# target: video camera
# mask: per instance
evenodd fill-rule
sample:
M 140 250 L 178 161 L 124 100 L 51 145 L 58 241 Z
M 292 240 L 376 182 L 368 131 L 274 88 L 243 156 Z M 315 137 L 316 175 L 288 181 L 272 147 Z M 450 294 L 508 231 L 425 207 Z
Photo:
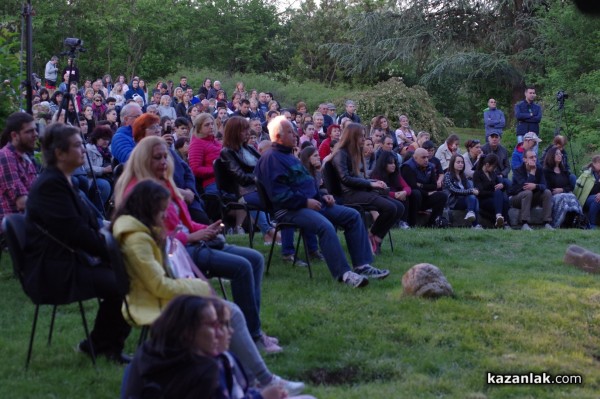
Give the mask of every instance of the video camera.
M 64 52 L 60 53 L 60 56 L 64 56 L 67 55 L 71 58 L 75 58 L 78 51 L 83 52 L 87 51 L 87 49 L 83 48 L 83 40 L 76 38 L 66 38 L 63 43 L 64 46 L 69 48 L 69 50 Z

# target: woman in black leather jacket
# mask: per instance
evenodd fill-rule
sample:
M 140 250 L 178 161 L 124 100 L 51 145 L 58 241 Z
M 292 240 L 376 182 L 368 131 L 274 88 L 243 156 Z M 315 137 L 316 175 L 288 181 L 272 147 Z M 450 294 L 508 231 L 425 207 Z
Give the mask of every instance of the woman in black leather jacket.
M 382 180 L 367 179 L 364 170 L 363 146 L 365 140 L 363 127 L 356 123 L 351 123 L 345 128 L 341 140 L 336 148 L 332 159 L 333 165 L 336 170 L 341 182 L 344 204 L 359 204 L 368 210 L 375 210 L 379 214 L 370 228 L 369 236 L 374 252 L 379 252 L 381 242 L 391 227 L 398 223 L 404 212 L 404 206 L 398 201 L 394 201 L 388 197 L 386 192 L 390 189 Z

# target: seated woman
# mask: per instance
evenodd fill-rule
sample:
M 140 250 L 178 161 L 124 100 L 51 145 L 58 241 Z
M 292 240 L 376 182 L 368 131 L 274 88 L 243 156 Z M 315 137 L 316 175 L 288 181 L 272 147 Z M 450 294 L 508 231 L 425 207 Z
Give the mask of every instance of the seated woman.
M 375 154 L 375 150 L 374 146 L 373 139 L 369 138 L 365 138 L 363 149 L 363 154 L 365 169 L 365 174 L 367 178 L 369 178 L 375 165 L 376 158 Z
M 217 335 L 217 351 L 219 354 L 216 358 L 220 365 L 221 376 L 220 380 L 222 389 L 226 392 L 226 397 L 232 399 L 249 399 L 254 398 L 277 399 L 316 399 L 310 395 L 293 396 L 288 396 L 290 393 L 286 391 L 282 386 L 273 385 L 260 389 L 252 387 L 244 369 L 233 354 L 229 352 L 230 342 L 235 329 L 231 324 L 231 312 L 224 302 L 214 297 L 212 301 L 215 308 L 219 324 L 220 331 Z
M 450 209 L 464 210 L 468 211 L 465 217 L 466 220 L 472 223 L 472 228 L 477 229 L 482 229 L 482 225 L 478 224 L 479 204 L 477 197 L 479 190 L 473 187 L 472 182 L 467 179 L 464 172 L 465 163 L 462 155 L 456 154 L 451 157 L 449 164 L 448 170 L 445 174 L 444 179 L 444 190 L 448 195 L 447 207 Z
M 488 154 L 485 158 L 479 161 L 473 176 L 473 186 L 479 191 L 478 200 L 479 198 L 480 209 L 484 210 L 490 214 L 495 215 L 495 227 L 500 228 L 504 227 L 510 229 L 508 222 L 508 217 L 509 201 L 506 192 L 506 187 L 504 187 L 502 175 L 497 175 L 496 170 L 499 161 L 497 155 L 493 154 Z
M 89 177 L 89 183 L 91 187 L 89 191 L 92 200 L 98 209 L 104 209 L 112 191 L 112 155 L 109 148 L 113 133 L 109 126 L 103 125 L 96 127 L 90 136 L 90 141 L 86 146 L 86 150 L 92 167 L 90 171 L 90 164 L 86 161 L 83 166 Z M 91 174 L 94 174 L 100 197 L 98 200 Z
M 213 165 L 214 160 L 220 156 L 222 146 L 220 142 L 216 140 L 215 135 L 217 131 L 214 118 L 210 114 L 204 113 L 198 116 L 194 122 L 193 134 L 188 155 L 189 164 L 192 171 L 196 178 L 201 179 L 203 188 L 205 193 L 219 194 L 216 186 Z
M 582 215 L 583 211 L 578 201 L 576 196 L 572 193 L 573 189 L 570 182 L 570 175 L 563 162 L 563 157 L 562 153 L 558 147 L 551 147 L 547 152 L 544 162 L 544 167 L 543 171 L 546 182 L 546 187 L 551 191 L 553 204 L 552 217 L 552 226 L 555 228 L 560 228 L 566 218 L 571 226 L 573 218 L 577 215 Z
M 451 134 L 442 145 L 439 146 L 434 156 L 440 161 L 443 172 L 447 172 L 449 165 L 450 160 L 452 156 L 457 154 L 459 143 L 459 137 L 455 134 Z
M 334 150 L 331 162 L 336 170 L 341 182 L 344 203 L 351 204 L 359 204 L 367 206 L 369 210 L 376 210 L 380 216 L 375 220 L 370 229 L 369 236 L 373 252 L 380 252 L 381 242 L 389 230 L 393 226 L 400 220 L 404 213 L 404 207 L 401 202 L 395 201 L 375 190 L 384 191 L 388 189 L 387 184 L 380 180 L 370 180 L 366 178 L 365 172 L 360 168 L 365 164 L 363 159 L 364 129 L 360 124 L 350 123 L 342 134 L 342 138 Z
M 170 206 L 172 191 L 154 180 L 143 180 L 135 185 L 124 202 L 120 204 L 111 227 L 115 237 L 121 245 L 126 267 L 130 278 L 130 291 L 127 297 L 127 306 L 122 310 L 133 324 L 140 325 L 154 324 L 151 333 L 151 340 L 138 350 L 137 358 L 153 352 L 156 344 L 165 345 L 164 339 L 170 338 L 169 343 L 176 350 L 186 350 L 176 346 L 188 337 L 184 332 L 189 328 L 194 331 L 199 321 L 192 315 L 179 312 L 171 313 L 174 307 L 179 309 L 183 301 L 195 307 L 202 303 L 200 296 L 210 297 L 214 295 L 208 283 L 200 278 L 174 279 L 168 277 L 166 262 L 164 255 L 164 241 L 167 234 L 164 215 Z M 276 384 L 285 386 L 288 390 L 297 392 L 303 389 L 304 384 L 286 381 L 272 374 L 267 368 L 256 347 L 252 342 L 245 319 L 238 306 L 230 302 L 226 302 L 232 314 L 232 325 L 235 329 L 232 341 L 232 350 L 244 366 L 248 368 L 262 385 Z M 134 360 L 130 374 L 129 387 L 137 385 L 136 379 L 140 377 Z M 166 320 L 178 325 L 169 325 L 166 330 L 161 329 Z M 158 377 L 169 370 L 161 369 Z M 178 294 L 187 296 L 177 298 Z
M 414 142 L 416 138 L 414 131 L 410 127 L 409 120 L 406 115 L 399 115 L 399 122 L 400 126 L 395 132 L 396 140 L 400 148 L 404 149 Z M 402 150 L 402 154 L 406 153 Z
M 120 312 L 123 296 L 119 289 L 117 277 L 109 264 L 109 253 L 104 241 L 97 218 L 73 187 L 70 179 L 72 172 L 84 163 L 84 148 L 78 128 L 60 124 L 53 124 L 48 126 L 42 142 L 42 152 L 47 168 L 37 179 L 29 192 L 26 208 L 26 218 L 36 227 L 28 231 L 27 244 L 24 251 L 27 277 L 25 290 L 27 294 L 44 303 L 67 303 L 83 298 L 100 297 L 99 308 L 93 329 L 90 335 L 91 342 L 84 340 L 79 345 L 79 350 L 91 355 L 93 349 L 96 355 L 101 355 L 118 362 L 129 361 L 121 354 L 130 329 Z M 100 260 L 97 266 L 76 263 L 70 248 L 79 249 Z
M 331 153 L 331 148 L 330 143 L 333 141 L 339 141 L 341 134 L 340 126 L 336 124 L 331 124 L 327 129 L 327 137 L 320 145 L 318 149 L 320 159 L 323 160 Z
M 597 225 L 597 218 L 600 211 L 600 155 L 594 155 L 582 174 L 577 180 L 576 188 L 574 192 L 587 215 L 591 228 L 595 229 Z
M 167 233 L 175 237 L 185 244 L 190 255 L 202 272 L 209 277 L 221 277 L 230 279 L 234 302 L 239 305 L 247 320 L 250 333 L 258 346 L 268 352 L 281 352 L 281 348 L 261 330 L 260 313 L 262 276 L 264 267 L 264 256 L 252 249 L 225 244 L 222 249 L 214 249 L 207 246 L 206 242 L 214 239 L 221 229 L 219 220 L 211 225 L 198 224 L 192 220 L 182 197 L 173 181 L 173 157 L 167 148 L 165 141 L 159 137 L 151 136 L 143 139 L 137 144 L 118 181 L 115 190 L 115 202 L 118 207 L 123 203 L 125 196 L 140 179 L 153 179 L 164 185 L 171 192 L 171 199 L 167 210 L 165 224 Z
M 465 162 L 465 167 L 464 172 L 467 178 L 471 180 L 473 179 L 473 175 L 475 171 L 478 162 L 483 155 L 481 148 L 480 140 L 471 139 L 466 141 L 465 146 L 467 150 L 463 155 Z
M 411 229 L 407 222 L 408 220 L 408 215 L 414 211 L 410 209 L 408 199 L 411 194 L 412 190 L 411 188 L 402 177 L 400 171 L 400 167 L 398 163 L 397 158 L 393 152 L 383 151 L 378 158 L 374 169 L 371 175 L 372 178 L 380 180 L 386 183 L 390 190 L 388 196 L 394 200 L 400 201 L 404 205 L 405 211 L 399 224 L 402 229 Z
M 139 348 L 123 381 L 124 390 L 122 398 L 202 398 L 213 399 L 220 398 L 219 367 L 215 357 L 218 353 L 217 337 L 220 333 L 220 327 L 212 301 L 198 296 L 182 295 L 171 301 L 151 327 L 151 338 Z
M 254 168 L 260 155 L 255 149 L 247 144 L 247 136 L 249 132 L 249 123 L 245 118 L 238 116 L 234 116 L 227 121 L 224 132 L 223 147 L 220 154 L 221 159 L 225 164 L 231 178 L 235 181 L 238 191 L 237 193 L 228 193 L 236 196 L 236 200 L 241 199 L 246 203 L 257 208 L 261 205 L 255 182 Z M 268 223 L 265 212 L 251 211 L 251 217 L 254 219 L 258 218 L 257 224 L 263 235 L 265 245 L 270 245 L 273 239 L 276 239 L 274 235 L 275 229 Z M 236 212 L 236 229 L 241 229 L 244 220 L 246 216 L 244 211 L 242 210 Z
M 429 141 L 431 138 L 431 134 L 425 131 L 422 131 L 417 134 L 416 139 L 415 141 L 410 144 L 406 147 L 406 152 L 414 152 L 418 148 L 422 148 L 424 142 Z

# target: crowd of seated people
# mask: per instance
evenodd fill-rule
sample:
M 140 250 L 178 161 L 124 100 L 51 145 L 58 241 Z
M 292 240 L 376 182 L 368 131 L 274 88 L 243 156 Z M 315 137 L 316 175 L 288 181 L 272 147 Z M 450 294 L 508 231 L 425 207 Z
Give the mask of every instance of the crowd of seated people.
M 270 94 L 245 89 L 240 81 L 230 102 L 219 82 L 206 79 L 196 97 L 183 76 L 178 87 L 160 81 L 149 94 L 138 77 L 126 83 L 125 79 L 88 81 L 88 87 L 66 86 L 75 99 L 64 113 L 59 112 L 65 92 L 40 90 L 34 117 L 19 112 L 10 116 L 1 137 L 0 164 L 3 215 L 29 210 L 27 217 L 68 244 L 87 249 L 103 261 L 108 261 L 99 233 L 100 221 L 114 217 L 111 228 L 123 251 L 131 283 L 128 314 L 119 313 L 123 296 L 113 289 L 114 275 L 96 270 L 81 270 L 82 279 L 98 279 L 97 296 L 104 298 L 90 340 L 81 342 L 79 349 L 89 354 L 91 345 L 101 355 L 120 362 L 128 360 L 120 354 L 129 330 L 127 322 L 143 326 L 163 317 L 165 306 L 180 294 L 211 298 L 215 295 L 203 279 L 175 280 L 164 275 L 164 237 L 175 236 L 184 244 L 192 260 L 206 276 L 230 279 L 234 300 L 218 312 L 219 326 L 234 323 L 231 350 L 262 387 L 277 385 L 297 394 L 302 384 L 283 380 L 269 372 L 259 352 L 274 353 L 282 351 L 279 341 L 263 332 L 260 317 L 264 257 L 254 249 L 225 244 L 221 249 L 206 246 L 222 232 L 220 215 L 207 208 L 202 194 L 225 195 L 218 189 L 213 163 L 220 158 L 237 186 L 234 199 L 261 208 L 255 179 L 262 182 L 280 220 L 293 222 L 305 229 L 305 239 L 311 258 L 326 262 L 333 278 L 352 287 L 365 287 L 370 280 L 386 278 L 390 272 L 373 266 L 384 236 L 394 227 L 443 226 L 443 209 L 466 211 L 465 219 L 480 230 L 482 217 L 490 217 L 492 226 L 509 229 L 509 207 L 518 209 L 521 229 L 530 230 L 532 206 L 542 206 L 544 227 L 550 230 L 564 226 L 576 215 L 586 215 L 591 228 L 596 228 L 600 204 L 600 156 L 594 156 L 578 180 L 567 162 L 564 137 L 558 135 L 539 160 L 534 148 L 542 141 L 534 132 L 527 132 L 509 157 L 498 132 L 492 132 L 485 146 L 474 139 L 466 141 L 466 152 L 461 156 L 458 136 L 451 134 L 438 148 L 428 132 L 412 130 L 407 116 L 402 114 L 396 131 L 387 116 L 379 115 L 367 126 L 361 125 L 355 101 L 346 101 L 345 112 L 338 116 L 334 104 L 320 104 L 313 113 L 302 101 L 293 109 L 284 109 Z M 294 229 L 286 229 L 278 238 L 265 211 L 253 210 L 248 215 L 237 211 L 231 214 L 233 232 L 244 234 L 244 219 L 256 220 L 265 244 L 281 241 L 283 258 L 300 266 L 305 263 L 294 258 Z M 61 280 L 42 288 L 36 257 L 42 256 L 32 249 L 30 289 L 49 296 L 65 290 Z M 340 188 L 337 198 L 327 191 L 325 166 L 333 169 Z M 34 158 L 37 127 L 40 133 L 46 170 Z M 350 259 L 344 253 L 336 232 L 337 225 L 344 230 Z M 367 227 L 355 205 L 371 212 L 373 221 Z M 213 364 L 188 358 L 202 374 Z M 40 234 L 31 236 L 37 250 L 45 248 Z M 212 358 L 228 349 L 223 343 L 219 352 L 201 351 Z M 153 350 L 160 333 L 140 351 Z M 66 212 L 40 212 L 55 205 Z M 134 365 L 131 370 L 131 382 L 141 370 Z M 84 159 L 84 149 L 90 155 L 90 166 Z M 64 262 L 59 253 L 53 263 Z M 63 226 L 74 226 L 66 235 Z

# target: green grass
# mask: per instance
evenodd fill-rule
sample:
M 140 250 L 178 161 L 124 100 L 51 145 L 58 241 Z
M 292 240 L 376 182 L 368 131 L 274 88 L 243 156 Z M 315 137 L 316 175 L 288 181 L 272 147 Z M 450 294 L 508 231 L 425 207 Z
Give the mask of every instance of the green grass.
M 384 281 L 373 281 L 366 289 L 355 290 L 333 281 L 323 263 L 314 264 L 314 277 L 311 281 L 306 270 L 282 264 L 277 254 L 269 275 L 264 277 L 262 316 L 265 331 L 279 338 L 286 352 L 265 359 L 271 370 L 281 375 L 309 383 L 308 392 L 320 398 L 595 398 L 600 387 L 600 312 L 600 290 L 597 277 L 561 263 L 566 247 L 573 242 L 600 253 L 597 232 L 568 230 L 550 232 L 539 230 L 532 232 L 458 229 L 436 230 L 416 229 L 408 232 L 394 231 L 395 252 L 391 254 L 387 240 L 375 264 L 379 267 L 392 269 L 392 275 Z M 72 349 L 83 335 L 76 306 L 63 307 L 58 316 L 53 346 L 47 349 L 45 342 L 50 308 L 44 310 L 29 372 L 23 373 L 23 368 L 33 307 L 12 278 L 6 254 L 2 259 L 0 289 L 4 292 L 1 311 L 0 347 L 2 351 L 0 398 L 117 398 L 122 369 L 100 360 L 97 373 L 87 358 Z M 413 264 L 428 261 L 440 267 L 454 288 L 457 297 L 432 301 L 402 296 L 401 277 Z M 505 373 L 548 372 L 555 374 L 581 374 L 583 385 L 515 386 L 486 386 L 486 371 Z M 127 348 L 133 352 L 139 332 L 133 331 Z M 89 319 L 94 317 L 95 301 L 87 301 Z M 248 243 L 245 237 L 230 237 L 231 242 Z M 266 253 L 268 249 L 259 243 L 259 250 Z

